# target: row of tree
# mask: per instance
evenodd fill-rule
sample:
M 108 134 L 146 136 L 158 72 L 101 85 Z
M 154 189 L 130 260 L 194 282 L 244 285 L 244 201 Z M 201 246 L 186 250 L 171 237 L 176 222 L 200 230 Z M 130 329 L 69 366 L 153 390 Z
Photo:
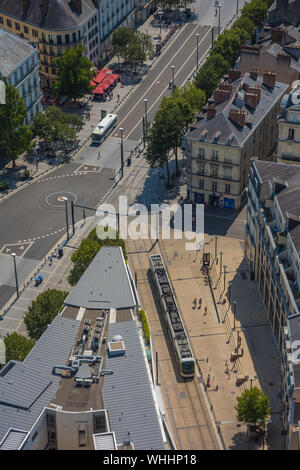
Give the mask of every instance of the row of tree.
M 225 30 L 214 42 L 214 46 L 211 50 L 208 58 L 197 74 L 192 84 L 186 85 L 183 89 L 174 91 L 170 98 L 163 98 L 159 109 L 156 114 L 151 127 L 147 129 L 147 142 L 146 157 L 151 167 L 160 166 L 166 166 L 167 174 L 167 187 L 171 184 L 169 167 L 168 163 L 171 157 L 175 154 L 176 164 L 176 173 L 178 173 L 177 150 L 188 127 L 194 121 L 196 112 L 200 112 L 202 108 L 217 86 L 221 78 L 235 63 L 240 53 L 241 46 L 252 38 L 257 28 L 260 29 L 266 18 L 268 8 L 272 5 L 272 0 L 253 0 L 243 7 L 240 17 L 234 23 L 230 30 Z
M 154 52 L 154 48 L 151 36 L 145 33 L 136 31 L 131 28 L 125 27 L 119 27 L 113 34 L 112 42 L 113 48 L 113 53 L 117 55 L 118 59 L 122 58 L 124 62 L 134 67 L 135 71 L 138 65 L 143 65 L 147 57 L 151 57 Z

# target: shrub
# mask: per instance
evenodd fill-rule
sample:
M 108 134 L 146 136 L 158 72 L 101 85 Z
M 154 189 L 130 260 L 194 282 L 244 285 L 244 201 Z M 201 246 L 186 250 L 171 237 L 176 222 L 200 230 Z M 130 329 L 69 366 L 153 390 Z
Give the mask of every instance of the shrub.
M 3 191 L 7 190 L 9 187 L 8 183 L 7 182 L 4 182 L 0 183 L 0 190 Z
M 30 176 L 30 171 L 27 169 L 25 169 L 21 176 L 21 179 L 24 180 L 28 179 Z
M 146 314 L 144 310 L 140 310 L 139 312 L 143 326 L 145 337 L 146 343 L 149 344 L 150 342 L 150 330 Z

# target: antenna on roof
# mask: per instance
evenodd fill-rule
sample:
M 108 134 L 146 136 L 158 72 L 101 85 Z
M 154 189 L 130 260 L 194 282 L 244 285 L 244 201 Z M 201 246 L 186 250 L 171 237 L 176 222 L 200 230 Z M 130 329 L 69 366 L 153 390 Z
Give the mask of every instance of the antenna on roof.
M 123 440 L 123 445 L 126 446 L 130 446 L 130 432 L 127 432 Z

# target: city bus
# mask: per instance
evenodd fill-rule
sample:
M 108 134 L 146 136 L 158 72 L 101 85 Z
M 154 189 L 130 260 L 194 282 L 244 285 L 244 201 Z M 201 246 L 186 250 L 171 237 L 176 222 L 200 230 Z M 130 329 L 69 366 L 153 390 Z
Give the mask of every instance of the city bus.
M 102 119 L 92 133 L 92 142 L 98 144 L 102 143 L 104 140 L 116 126 L 117 124 L 117 115 L 115 114 L 107 114 L 104 119 Z

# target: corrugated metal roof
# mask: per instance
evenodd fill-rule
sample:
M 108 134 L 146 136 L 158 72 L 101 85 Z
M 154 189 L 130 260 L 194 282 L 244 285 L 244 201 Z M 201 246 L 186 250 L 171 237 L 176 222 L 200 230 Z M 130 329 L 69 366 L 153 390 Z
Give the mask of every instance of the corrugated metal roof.
M 102 391 L 104 405 L 108 412 L 112 430 L 115 432 L 117 444 L 122 444 L 129 434 L 130 441 L 134 443 L 134 448 L 140 450 L 164 449 L 164 445 L 155 405 L 148 374 L 145 363 L 140 339 L 135 321 L 128 321 L 109 325 L 109 342 L 116 334 L 120 334 L 123 338 L 126 351 L 124 356 L 119 356 L 111 358 L 107 356 L 105 369 L 113 371 L 113 375 L 105 375 L 104 384 Z
M 114 432 L 109 432 L 111 433 L 93 434 L 94 446 L 95 450 L 116 450 L 116 446 Z
M 107 309 L 114 308 L 118 309 L 127 308 L 133 308 L 136 304 L 124 258 L 120 247 L 102 247 L 82 276 L 65 301 L 65 305 L 80 307 L 85 307 L 91 309 Z
M 10 429 L 0 444 L 0 450 L 18 450 L 26 437 L 28 433 L 25 431 L 14 429 Z
M 27 410 L 18 407 L 20 397 L 16 398 L 15 406 L 7 403 L 0 403 L 0 441 L 10 428 L 21 429 L 28 432 L 40 414 L 44 407 L 48 406 L 52 399 L 58 387 L 60 376 L 52 375 L 52 369 L 54 365 L 60 365 L 65 363 L 69 355 L 77 333 L 80 323 L 77 321 L 58 316 L 52 322 L 28 355 L 22 364 L 18 362 L 9 370 L 5 373 L 5 367 L 0 373 L 0 386 L 4 392 L 3 383 L 6 383 L 11 378 L 15 367 L 19 370 L 24 369 L 22 376 L 22 388 L 21 392 L 24 398 L 24 403 L 29 403 L 30 399 L 36 397 L 40 388 L 36 388 L 33 393 L 32 389 L 33 385 L 33 380 L 38 384 L 44 384 L 45 376 L 51 383 Z M 18 393 L 16 389 L 13 393 Z M 27 380 L 26 376 L 28 370 Z

